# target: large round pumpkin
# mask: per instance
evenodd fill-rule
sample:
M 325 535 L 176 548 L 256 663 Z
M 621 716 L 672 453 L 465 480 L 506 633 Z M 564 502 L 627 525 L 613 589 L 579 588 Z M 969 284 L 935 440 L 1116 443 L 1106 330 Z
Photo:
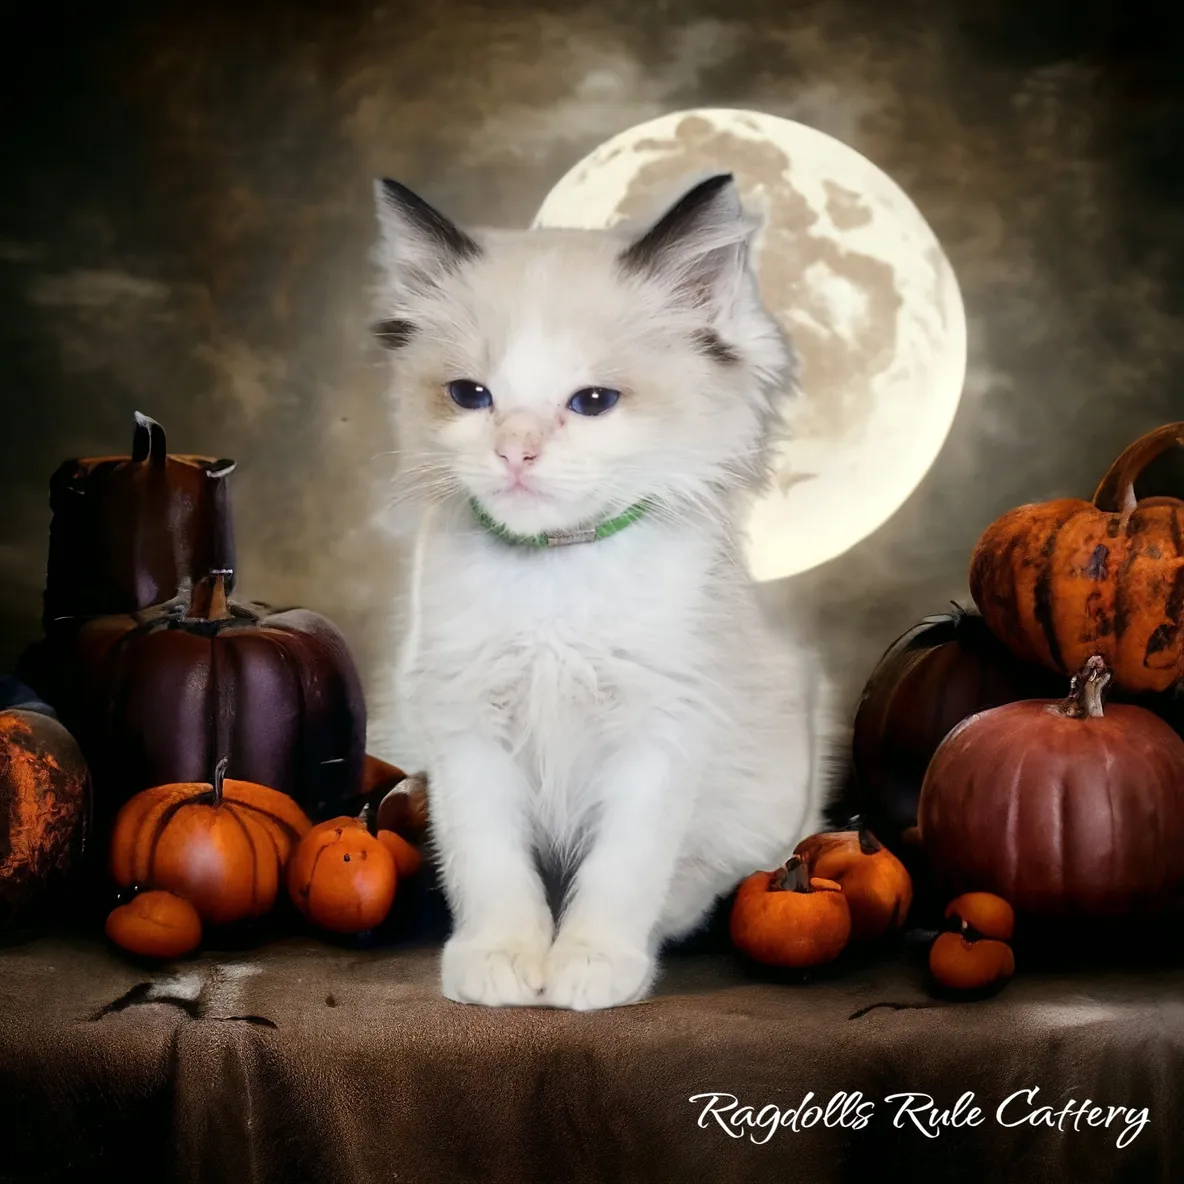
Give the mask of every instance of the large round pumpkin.
M 290 797 L 266 786 L 225 778 L 226 760 L 219 761 L 212 783 L 169 784 L 145 790 L 126 803 L 117 816 L 111 838 L 110 868 L 119 887 L 139 886 L 170 891 L 191 901 L 206 924 L 221 925 L 260 916 L 273 906 L 292 849 L 310 829 L 310 821 Z
M 234 572 L 234 542 L 227 483 L 235 462 L 211 457 L 169 454 L 164 429 L 151 418 L 136 412 L 131 456 L 90 458 L 63 462 L 50 481 L 51 522 L 43 623 L 50 633 L 70 618 L 137 611 L 187 592 L 194 582 L 213 570 Z
M 973 553 L 969 576 L 972 595 L 989 626 L 1017 655 L 1070 675 L 1094 654 L 1102 657 L 1112 672 L 1116 685 L 1130 692 L 1164 691 L 1184 676 L 1184 501 L 1173 497 L 1135 498 L 1135 483 L 1153 461 L 1184 441 L 1184 422 L 1165 426 L 1139 439 L 1120 456 L 1100 483 L 1092 502 L 1065 498 L 1013 509 L 987 528 Z
M 38 651 L 27 655 L 28 681 L 55 706 L 81 743 L 95 777 L 99 805 L 109 814 L 134 792 L 162 784 L 205 781 L 218 758 L 225 756 L 242 779 L 288 793 L 313 817 L 339 812 L 341 801 L 356 793 L 362 770 L 366 722 L 362 685 L 343 636 L 325 617 L 303 609 L 276 610 L 264 605 L 227 601 L 222 573 L 198 582 L 191 597 L 130 615 L 99 617 L 45 640 Z
M 79 862 L 86 842 L 91 804 L 88 770 L 77 745 L 63 725 L 42 710 L 14 708 L 0 711 L 0 927 L 25 918 L 56 889 L 63 887 Z
M 898 854 L 903 848 L 902 834 L 916 824 L 918 802 L 925 772 L 937 747 L 953 727 L 971 714 L 1020 699 L 1053 695 L 1064 682 L 1043 667 L 1017 659 L 988 629 L 982 617 L 954 605 L 952 612 L 927 617 L 896 640 L 881 659 L 865 687 L 854 721 L 852 757 L 860 812 L 867 827 Z
M 1109 676 L 1101 659 L 1094 657 L 1074 680 L 1070 697 L 1061 703 L 1038 700 L 1007 704 L 968 718 L 956 727 L 937 750 L 925 779 L 918 812 L 921 839 L 937 880 L 949 896 L 971 891 L 995 892 L 1020 912 L 1036 917 L 1115 917 L 1174 906 L 1184 885 L 1184 742 L 1160 719 L 1138 706 L 1102 703 Z

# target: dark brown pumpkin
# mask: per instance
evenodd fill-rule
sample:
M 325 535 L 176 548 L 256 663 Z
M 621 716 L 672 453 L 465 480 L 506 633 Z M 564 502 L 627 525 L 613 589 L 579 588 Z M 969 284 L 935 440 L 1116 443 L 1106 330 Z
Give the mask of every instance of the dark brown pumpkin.
M 190 602 L 175 601 L 130 615 L 95 618 L 45 641 L 31 681 L 76 732 L 91 765 L 104 820 L 135 792 L 161 784 L 205 781 L 218 758 L 225 755 L 240 778 L 288 793 L 313 817 L 336 814 L 343 800 L 357 792 L 362 768 L 366 721 L 361 683 L 343 636 L 329 621 L 314 612 L 227 601 L 222 574 L 198 582 Z
M 208 457 L 168 454 L 165 433 L 158 423 L 136 412 L 131 456 L 66 460 L 50 480 L 50 501 L 52 512 L 43 623 L 48 633 L 69 618 L 135 612 L 187 592 L 195 581 L 211 571 L 224 571 L 231 591 L 235 564 L 232 520 L 226 482 L 235 462 Z
M 981 616 L 954 605 L 952 612 L 927 617 L 896 640 L 881 659 L 865 688 L 854 721 L 852 755 L 859 810 L 868 828 L 899 854 L 905 849 L 904 832 L 916 824 L 917 808 L 925 772 L 937 747 L 953 727 L 971 714 L 1020 699 L 1055 695 L 1064 682 L 1043 667 L 1017 659 L 988 629 Z
M 956 727 L 939 747 L 926 776 L 918 812 L 921 840 L 938 883 L 950 896 L 973 891 L 992 892 L 1031 917 L 1121 917 L 1175 908 L 1184 882 L 1184 742 L 1156 715 L 1126 703 L 1103 706 L 1103 693 L 1109 677 L 1101 658 L 1093 658 L 1074 680 L 1070 697 L 1060 703 L 1037 700 L 1008 704 L 971 717 Z
M 1184 422 L 1158 428 L 1132 444 L 1115 462 L 1098 487 L 1092 502 L 1066 498 L 1018 508 L 997 519 L 982 535 L 973 554 L 969 576 L 972 595 L 990 628 L 1020 657 L 1070 675 L 1097 654 L 1112 672 L 1116 686 L 1130 692 L 1163 692 L 1184 676 L 1184 501 L 1173 497 L 1136 498 L 1135 483 L 1154 460 L 1184 442 Z
M 11 709 L 0 711 L 0 928 L 26 919 L 57 890 L 65 886 L 83 854 L 89 826 L 91 794 L 88 770 L 77 745 L 62 723 L 37 710 Z

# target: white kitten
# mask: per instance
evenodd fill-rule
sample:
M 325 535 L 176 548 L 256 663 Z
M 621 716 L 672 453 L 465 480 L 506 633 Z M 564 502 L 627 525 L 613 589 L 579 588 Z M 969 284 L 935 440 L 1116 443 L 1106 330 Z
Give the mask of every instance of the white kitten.
M 393 416 L 402 450 L 404 493 L 420 513 L 407 626 L 398 669 L 403 727 L 422 741 L 433 829 L 455 927 L 442 959 L 443 992 L 453 1000 L 492 1005 L 537 1004 L 590 1010 L 639 1000 L 651 986 L 662 941 L 689 933 L 744 874 L 778 864 L 819 821 L 822 763 L 820 733 L 830 693 L 806 648 L 772 632 L 761 617 L 737 547 L 737 499 L 764 481 L 778 403 L 793 379 L 790 349 L 761 303 L 746 260 L 752 231 L 729 176 L 715 176 L 692 189 L 643 235 L 559 230 L 465 232 L 394 181 L 378 184 L 383 341 L 393 350 Z M 556 927 L 536 864 L 536 855 L 558 859 L 575 871 Z

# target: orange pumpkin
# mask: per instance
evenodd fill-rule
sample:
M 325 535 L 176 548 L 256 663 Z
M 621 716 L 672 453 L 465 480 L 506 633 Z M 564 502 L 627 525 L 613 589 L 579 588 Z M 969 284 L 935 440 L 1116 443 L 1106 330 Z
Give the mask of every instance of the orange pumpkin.
M 987 892 L 968 892 L 954 899 L 947 907 L 944 914 L 947 921 L 953 923 L 958 931 L 968 936 L 982 937 L 1010 943 L 1014 934 L 1015 924 L 1015 913 L 1011 905 L 1001 897 Z
M 391 855 L 395 864 L 398 878 L 414 876 L 420 869 L 423 861 L 421 853 L 415 846 L 393 830 L 379 830 L 375 836 Z
M 839 885 L 830 880 L 809 876 L 805 861 L 795 854 L 779 870 L 758 872 L 747 878 L 738 889 L 731 913 L 730 926 L 732 940 L 736 948 L 756 961 L 769 965 L 790 968 L 806 968 L 831 961 L 841 953 L 850 938 L 852 926 L 848 903 Z
M 374 928 L 386 918 L 394 899 L 398 875 L 395 859 L 386 845 L 369 833 L 367 815 L 358 818 L 339 817 L 313 827 L 295 850 L 288 871 L 288 887 L 292 900 L 306 919 L 321 927 L 337 933 L 360 933 Z
M 105 930 L 107 937 L 127 951 L 144 957 L 163 958 L 178 958 L 199 947 L 202 935 L 201 920 L 195 908 L 188 900 L 167 891 L 149 890 L 138 894 L 131 901 L 114 909 L 108 917 Z
M 794 851 L 808 862 L 811 875 L 834 881 L 840 885 L 847 900 L 852 920 L 852 939 L 859 941 L 875 940 L 902 926 L 912 904 L 913 892 L 911 877 L 901 861 L 866 829 L 815 834 L 801 841 Z
M 283 872 L 295 844 L 309 831 L 310 821 L 290 796 L 264 786 L 225 778 L 226 759 L 219 761 L 212 784 L 184 783 L 165 785 L 143 791 L 124 804 L 116 817 L 111 840 L 111 872 L 121 888 L 136 884 L 169 890 L 190 900 L 205 923 L 218 926 L 260 916 L 273 906 Z
M 949 990 L 963 992 L 983 992 L 1001 988 L 1014 975 L 1015 967 L 1013 951 L 1006 942 L 984 938 L 973 940 L 960 933 L 946 932 L 939 935 L 930 949 L 929 968 L 935 982 Z
M 1132 692 L 1161 692 L 1184 677 L 1184 501 L 1170 497 L 1135 498 L 1135 482 L 1151 462 L 1176 445 L 1184 444 L 1184 422 L 1161 427 L 1136 441 L 1115 462 L 1098 487 L 1092 502 L 1068 498 L 1019 507 L 998 518 L 982 535 L 973 554 L 969 577 L 972 596 L 988 625 L 1017 655 L 1072 676 L 1092 656 L 1101 656 L 1119 688 Z

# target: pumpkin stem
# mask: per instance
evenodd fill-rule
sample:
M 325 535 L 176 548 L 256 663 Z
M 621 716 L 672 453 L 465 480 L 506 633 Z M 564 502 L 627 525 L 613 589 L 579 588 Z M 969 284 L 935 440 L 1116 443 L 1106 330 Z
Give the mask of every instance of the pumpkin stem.
M 883 849 L 882 843 L 868 830 L 861 826 L 858 830 L 858 840 L 861 853 L 865 855 L 875 855 Z
M 167 458 L 167 443 L 164 430 L 160 424 L 137 410 L 134 414 L 135 425 L 132 450 L 132 461 L 138 463 L 148 461 L 158 466 L 163 465 Z
M 1104 716 L 1104 692 L 1112 677 L 1102 658 L 1097 655 L 1091 657 L 1081 671 L 1072 677 L 1069 695 L 1063 702 L 1049 705 L 1046 710 L 1053 714 L 1075 719 L 1100 718 Z
M 186 617 L 190 619 L 213 621 L 229 620 L 233 615 L 229 609 L 225 585 L 225 572 L 216 572 L 203 578 L 194 584 Z
M 372 824 L 372 817 L 373 813 L 370 803 L 366 802 L 363 806 L 358 816 L 358 820 L 369 834 L 374 835 L 375 829 Z
M 809 871 L 805 860 L 799 855 L 793 855 L 776 874 L 770 883 L 770 890 L 779 891 L 810 892 Z
M 1184 421 L 1165 425 L 1147 433 L 1134 442 L 1115 460 L 1095 491 L 1093 502 L 1096 507 L 1106 512 L 1130 513 L 1137 503 L 1134 484 L 1151 462 L 1174 446 L 1184 444 Z
M 223 788 L 228 761 L 228 757 L 223 757 L 217 763 L 215 767 L 212 784 L 212 804 L 216 806 L 220 805 L 223 799 Z

